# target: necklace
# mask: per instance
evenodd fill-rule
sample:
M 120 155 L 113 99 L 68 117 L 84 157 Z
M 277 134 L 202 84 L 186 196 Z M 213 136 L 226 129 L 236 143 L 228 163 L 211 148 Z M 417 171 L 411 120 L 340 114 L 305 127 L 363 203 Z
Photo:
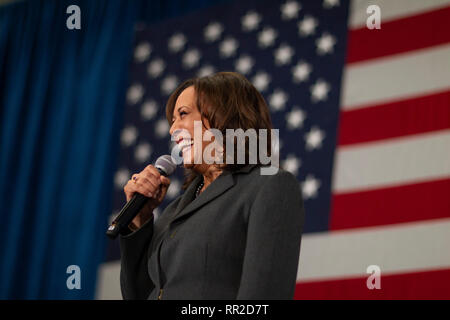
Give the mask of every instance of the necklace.
M 200 191 L 203 187 L 204 185 L 204 181 L 202 181 L 197 188 L 195 193 L 195 197 L 196 199 L 199 195 Z

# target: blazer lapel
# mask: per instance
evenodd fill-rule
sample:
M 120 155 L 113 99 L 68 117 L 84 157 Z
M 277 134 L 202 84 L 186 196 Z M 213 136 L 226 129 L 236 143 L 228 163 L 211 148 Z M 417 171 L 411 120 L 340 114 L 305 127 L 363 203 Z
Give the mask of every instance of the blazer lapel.
M 201 176 L 196 177 L 186 190 L 181 198 L 179 203 L 174 211 L 174 213 L 167 217 L 162 216 L 158 219 L 165 219 L 164 224 L 168 221 L 167 226 L 158 232 L 154 233 L 152 243 L 149 247 L 148 257 L 149 257 L 154 253 L 156 248 L 161 245 L 164 235 L 172 223 L 187 215 L 216 198 L 232 187 L 233 187 L 235 182 L 233 175 L 239 173 L 247 173 L 256 165 L 248 165 L 237 171 L 232 174 L 228 171 L 224 171 L 212 184 L 201 193 L 197 199 L 194 199 L 196 189 L 202 178 Z
M 191 203 L 195 196 L 195 193 L 197 186 L 200 182 L 202 178 L 201 176 L 197 176 L 188 187 L 185 192 L 181 198 L 179 203 L 172 218 L 177 216 L 178 213 L 182 210 L 190 203 Z
M 201 181 L 201 177 L 197 177 L 193 182 L 186 192 L 185 196 L 177 207 L 175 217 L 172 222 L 176 221 L 192 212 L 211 201 L 222 194 L 234 185 L 234 181 L 233 176 L 230 172 L 226 171 L 223 173 L 206 188 L 196 199 L 193 199 L 196 188 L 199 182 Z
M 205 191 L 200 194 L 198 198 L 194 199 L 196 189 L 202 178 L 200 176 L 195 179 L 187 189 L 176 210 L 172 223 L 189 214 L 204 205 L 216 198 L 235 185 L 234 174 L 250 172 L 256 165 L 254 164 L 250 164 L 232 173 L 229 171 L 225 171 L 205 189 Z

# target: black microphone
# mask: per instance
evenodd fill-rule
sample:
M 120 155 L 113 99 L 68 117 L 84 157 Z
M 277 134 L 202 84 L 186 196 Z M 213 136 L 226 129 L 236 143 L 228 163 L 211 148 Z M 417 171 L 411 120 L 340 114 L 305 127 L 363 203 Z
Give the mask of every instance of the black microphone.
M 106 235 L 112 239 L 115 239 L 117 236 L 125 231 L 128 231 L 128 226 L 135 217 L 150 198 L 136 192 L 131 199 L 127 202 L 118 215 L 113 221 L 107 230 Z M 176 168 L 176 164 L 170 155 L 163 155 L 158 158 L 155 164 L 155 166 L 162 176 L 169 176 L 174 172 Z

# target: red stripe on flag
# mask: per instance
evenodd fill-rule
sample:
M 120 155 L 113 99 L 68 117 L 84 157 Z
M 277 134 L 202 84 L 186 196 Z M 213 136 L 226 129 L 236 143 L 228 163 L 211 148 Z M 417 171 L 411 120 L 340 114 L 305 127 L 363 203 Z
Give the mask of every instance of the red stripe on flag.
M 450 217 L 450 199 L 449 195 L 450 185 L 450 179 L 443 179 L 424 183 L 419 183 L 396 187 L 392 187 L 368 191 L 364 191 L 345 194 L 334 194 L 332 197 L 332 205 L 330 227 L 331 230 L 366 227 L 391 224 Z
M 301 282 L 297 284 L 294 299 L 335 299 L 339 300 L 348 299 L 444 299 L 450 299 L 450 292 L 449 288 L 450 280 L 450 269 L 432 271 L 396 274 L 394 275 L 383 275 L 383 270 L 381 270 L 380 284 L 381 288 L 371 290 L 367 288 L 367 281 L 369 274 L 365 277 L 357 278 L 322 281 Z
M 409 51 L 428 47 L 448 42 L 450 41 L 450 32 L 448 32 L 448 23 L 450 20 L 450 6 L 439 10 L 437 10 L 384 23 L 381 20 L 381 29 L 375 29 L 371 30 L 366 27 L 349 31 L 348 46 L 347 63 L 352 63 L 361 61 Z
M 344 111 L 340 112 L 339 127 L 339 132 L 338 145 L 346 145 L 372 141 L 445 129 L 450 127 L 450 91 L 444 92 L 376 106 L 352 110 Z

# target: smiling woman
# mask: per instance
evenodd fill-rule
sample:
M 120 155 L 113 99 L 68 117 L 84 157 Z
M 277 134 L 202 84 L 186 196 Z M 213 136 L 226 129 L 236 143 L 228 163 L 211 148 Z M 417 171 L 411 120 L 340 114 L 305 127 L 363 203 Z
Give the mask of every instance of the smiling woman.
M 222 149 L 243 147 L 245 151 L 245 162 L 230 161 L 224 152 L 223 163 L 207 163 L 203 161 L 194 161 L 196 157 L 202 157 L 209 144 L 202 144 L 202 135 L 210 130 L 225 134 L 229 129 L 244 130 L 268 130 L 272 128 L 268 107 L 262 96 L 246 78 L 236 73 L 222 72 L 211 76 L 187 80 L 177 88 L 169 98 L 166 108 L 172 140 L 176 141 L 183 154 L 183 164 L 188 173 L 184 187 L 185 192 L 166 207 L 160 217 L 154 223 L 152 211 L 162 202 L 170 182 L 169 178 L 164 177 L 151 165 L 132 177 L 124 189 L 128 200 L 136 193 L 151 194 L 152 198 L 131 224 L 129 233 L 120 237 L 121 255 L 121 286 L 124 299 L 293 299 L 304 219 L 303 202 L 298 182 L 292 174 L 276 167 L 271 176 L 263 174 L 263 169 L 268 169 L 259 160 L 255 163 L 250 162 L 252 154 L 250 139 L 234 139 L 232 145 L 226 144 L 219 145 Z M 270 142 L 262 145 L 268 155 L 272 152 Z M 194 132 L 201 127 L 200 137 Z M 200 141 L 200 148 L 195 147 Z
M 194 128 L 194 121 L 202 121 L 202 137 L 206 130 L 213 129 L 217 130 L 225 136 L 227 130 L 234 129 L 251 130 L 272 130 L 272 125 L 269 110 L 263 97 L 247 79 L 238 73 L 230 72 L 221 72 L 208 77 L 189 79 L 180 85 L 169 98 L 166 107 L 166 116 L 171 126 L 170 133 L 175 141 L 179 142 L 177 135 L 180 131 L 194 138 L 194 143 L 201 144 L 201 141 L 195 141 Z M 251 163 L 250 158 L 251 152 L 258 154 L 258 150 L 250 150 L 249 138 L 248 136 L 243 140 L 234 137 L 232 153 L 234 157 L 230 162 L 224 157 L 222 166 L 215 167 L 232 171 L 237 170 Z M 196 148 L 197 154 L 193 152 L 189 153 L 192 158 L 188 162 L 193 164 L 198 162 L 198 166 L 184 165 L 187 170 L 187 177 L 184 185 L 184 189 L 203 171 L 208 167 L 201 158 L 207 145 L 203 143 L 201 148 Z M 272 143 L 270 134 L 265 144 L 265 154 L 271 156 Z M 239 147 L 245 151 L 245 159 L 243 163 L 237 160 Z M 260 146 L 258 134 L 256 135 L 256 147 Z M 222 145 L 225 155 L 227 154 L 226 145 Z M 257 164 L 261 164 L 258 158 Z
M 190 150 L 196 141 L 195 127 L 196 123 L 201 122 L 202 125 L 200 135 L 201 140 L 205 131 L 211 128 L 208 120 L 204 121 L 202 115 L 197 107 L 196 94 L 195 90 L 193 86 L 188 86 L 178 97 L 176 103 L 176 107 L 173 108 L 172 117 L 167 120 L 172 123 L 169 131 L 172 137 L 172 140 L 176 141 L 183 155 L 183 162 L 187 168 L 193 168 L 195 162 L 201 164 L 202 161 L 195 161 L 195 158 L 201 158 L 205 146 L 203 145 L 201 149 L 197 148 L 193 148 L 198 152 L 195 153 Z

